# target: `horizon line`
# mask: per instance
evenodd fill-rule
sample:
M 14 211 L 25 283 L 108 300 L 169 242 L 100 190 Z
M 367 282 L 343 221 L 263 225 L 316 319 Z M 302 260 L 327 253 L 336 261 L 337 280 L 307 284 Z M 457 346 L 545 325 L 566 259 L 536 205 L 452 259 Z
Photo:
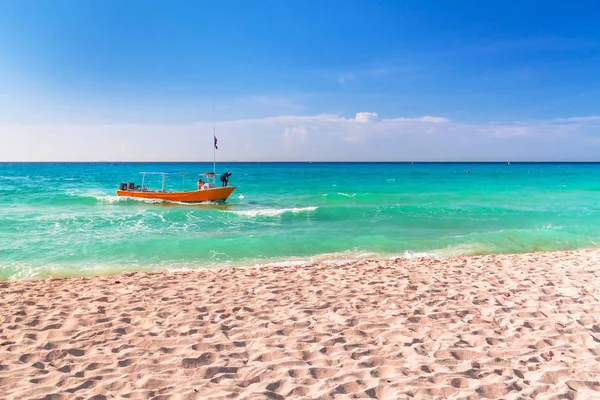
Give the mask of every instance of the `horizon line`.
M 600 163 L 600 160 L 594 161 L 575 161 L 569 160 L 549 161 L 512 161 L 508 160 L 500 161 L 479 161 L 475 160 L 459 161 L 389 161 L 387 160 L 375 161 L 314 161 L 304 160 L 306 161 L 221 161 L 218 163 L 239 164 L 262 164 L 271 163 L 288 164 L 293 163 L 316 164 L 322 163 L 335 164 L 351 163 L 362 164 L 374 164 L 378 163 L 399 164 L 426 164 L 439 163 L 454 164 L 469 163 L 492 164 L 549 164 L 570 163 L 593 164 Z M 60 164 L 132 164 L 197 164 L 208 163 L 212 164 L 214 160 L 198 161 L 111 161 L 109 160 L 83 161 L 5 161 L 0 160 L 0 164 Z

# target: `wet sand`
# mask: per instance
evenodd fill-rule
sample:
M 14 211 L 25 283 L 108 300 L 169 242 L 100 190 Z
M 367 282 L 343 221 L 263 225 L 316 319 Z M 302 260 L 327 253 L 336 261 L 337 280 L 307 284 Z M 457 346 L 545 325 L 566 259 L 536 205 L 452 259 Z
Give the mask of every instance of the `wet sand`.
M 0 282 L 0 398 L 18 399 L 35 398 L 62 399 L 83 398 L 196 399 L 229 398 L 367 398 L 390 399 L 417 398 L 477 399 L 481 398 L 600 399 L 600 250 L 578 251 L 514 255 L 356 262 L 337 266 L 272 267 L 152 274 L 140 273 L 100 277 L 11 282 Z

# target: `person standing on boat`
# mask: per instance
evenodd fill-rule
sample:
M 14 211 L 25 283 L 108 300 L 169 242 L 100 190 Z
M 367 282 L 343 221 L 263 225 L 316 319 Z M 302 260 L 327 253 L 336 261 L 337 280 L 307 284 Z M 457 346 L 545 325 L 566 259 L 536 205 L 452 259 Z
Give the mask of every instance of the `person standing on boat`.
M 226 172 L 220 176 L 220 180 L 222 184 L 222 187 L 224 187 L 228 186 L 229 182 L 229 178 L 232 174 L 230 172 Z
M 199 191 L 205 188 L 203 186 L 204 184 L 204 183 L 202 179 L 203 178 L 199 178 L 198 180 L 197 187 L 198 191 Z

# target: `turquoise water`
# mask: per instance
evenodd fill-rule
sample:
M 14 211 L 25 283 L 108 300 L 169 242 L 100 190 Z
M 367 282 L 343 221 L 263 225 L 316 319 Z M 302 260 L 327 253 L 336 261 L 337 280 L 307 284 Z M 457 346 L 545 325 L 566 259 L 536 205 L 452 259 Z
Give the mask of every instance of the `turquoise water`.
M 73 164 L 0 163 L 0 279 L 12 279 L 99 274 L 136 270 L 157 270 L 223 266 L 248 266 L 277 263 L 285 265 L 320 261 L 335 263 L 353 259 L 527 252 L 597 247 L 600 242 L 600 164 L 546 164 L 272 163 L 246 163 L 218 164 L 218 171 L 232 171 L 231 181 L 243 192 L 234 192 L 226 204 L 191 205 L 148 202 L 115 197 L 115 190 L 120 182 L 140 181 L 139 171 L 178 170 L 189 172 L 186 189 L 193 190 L 196 174 L 212 169 L 212 164 L 77 163 Z M 160 178 L 156 175 L 145 182 L 152 187 L 160 188 Z M 181 187 L 181 179 L 173 176 L 167 183 L 174 189 Z

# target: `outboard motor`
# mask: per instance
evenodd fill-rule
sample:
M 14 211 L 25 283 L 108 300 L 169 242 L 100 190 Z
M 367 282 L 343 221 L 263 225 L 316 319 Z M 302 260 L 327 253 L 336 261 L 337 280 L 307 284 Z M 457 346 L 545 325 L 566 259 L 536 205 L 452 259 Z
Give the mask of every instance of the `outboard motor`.
M 134 190 L 135 188 L 135 186 L 134 182 L 128 182 L 127 186 L 127 190 Z
M 127 183 L 120 183 L 119 190 L 124 191 L 128 190 L 127 189 Z

